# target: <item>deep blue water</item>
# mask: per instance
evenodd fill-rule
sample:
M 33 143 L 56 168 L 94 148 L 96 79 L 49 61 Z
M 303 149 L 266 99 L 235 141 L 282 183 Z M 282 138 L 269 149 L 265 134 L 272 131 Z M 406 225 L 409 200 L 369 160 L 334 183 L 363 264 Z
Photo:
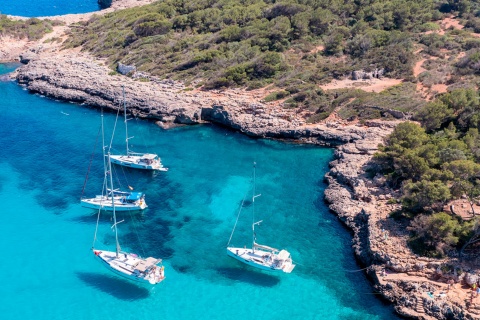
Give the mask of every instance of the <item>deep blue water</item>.
M 124 222 L 118 226 L 123 249 L 164 259 L 166 280 L 154 288 L 143 287 L 116 277 L 95 261 L 91 252 L 96 221 L 94 212 L 81 207 L 79 200 L 82 195 L 92 196 L 100 192 L 103 171 L 100 142 L 95 146 L 100 126 L 100 111 L 85 107 L 54 101 L 29 93 L 13 82 L 0 82 L 0 109 L 2 116 L 0 131 L 1 156 L 0 161 L 0 202 L 4 204 L 1 212 L 0 239 L 3 261 L 0 265 L 0 312 L 2 319 L 89 319 L 94 320 L 155 319 L 269 319 L 395 319 L 391 309 L 379 301 L 362 272 L 349 272 L 361 268 L 355 263 L 351 247 L 351 235 L 328 210 L 323 201 L 324 177 L 333 154 L 331 149 L 252 139 L 240 134 L 212 126 L 184 127 L 165 131 L 150 122 L 130 120 L 129 133 L 134 150 L 157 152 L 170 171 L 157 174 L 115 168 L 117 186 L 133 186 L 136 190 L 145 192 L 149 208 L 141 215 L 123 215 Z M 278 275 L 252 269 L 227 256 L 225 248 L 241 202 L 246 193 L 251 194 L 252 164 L 255 160 L 257 164 L 257 192 L 263 195 L 255 201 L 257 219 L 265 221 L 256 228 L 258 242 L 287 249 L 298 264 L 292 273 Z M 251 205 L 244 208 L 231 244 L 242 245 L 250 242 Z M 110 215 L 100 219 L 97 246 L 114 250 Z M 115 149 L 123 150 L 124 128 L 119 125 L 113 144 Z M 104 115 L 107 138 L 112 132 L 115 115 Z M 0 73 L 11 70 L 15 65 L 0 65 Z M 82 191 L 91 158 L 92 163 L 88 179 Z
M 31 17 L 35 17 L 59 15 L 74 13 L 82 13 L 91 12 L 99 10 L 99 6 L 97 0 L 42 0 L 37 0 L 33 1 L 29 0 L 0 0 L 0 13 L 3 14 Z

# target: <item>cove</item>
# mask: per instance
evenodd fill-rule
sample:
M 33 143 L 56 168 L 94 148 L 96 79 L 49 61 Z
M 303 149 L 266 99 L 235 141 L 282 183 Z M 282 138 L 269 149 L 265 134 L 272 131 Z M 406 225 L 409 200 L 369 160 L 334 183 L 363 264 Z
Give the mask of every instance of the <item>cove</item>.
M 78 0 L 74 1 L 54 0 L 38 0 L 34 1 L 20 0 L 4 0 L 0 2 L 0 13 L 4 14 L 28 17 L 36 17 L 60 15 L 67 14 L 84 13 L 96 11 L 100 9 L 97 0 Z
M 375 293 L 354 259 L 350 244 L 351 235 L 323 203 L 324 175 L 333 156 L 333 149 L 249 138 L 239 133 L 208 125 L 176 128 L 166 131 L 147 121 L 133 120 L 129 126 L 132 148 L 158 153 L 170 171 L 157 174 L 118 169 L 119 182 L 145 192 L 149 208 L 141 215 L 125 215 L 119 237 L 124 249 L 164 258 L 166 281 L 153 289 L 137 285 L 116 277 L 96 262 L 90 253 L 96 221 L 95 213 L 80 206 L 80 196 L 98 194 L 103 177 L 101 151 L 94 147 L 100 124 L 100 111 L 83 106 L 50 100 L 27 92 L 13 82 L 0 82 L 2 121 L 0 128 L 0 143 L 3 147 L 1 160 L 0 197 L 4 203 L 13 203 L 1 211 L 5 223 L 0 224 L 2 251 L 9 260 L 0 266 L 1 296 L 5 298 L 0 310 L 7 319 L 132 319 L 189 319 L 201 317 L 207 319 L 252 319 L 260 314 L 267 319 L 391 319 L 396 317 L 391 308 L 375 298 Z M 289 249 L 297 266 L 291 275 L 274 275 L 252 269 L 227 256 L 225 248 L 242 199 L 250 192 L 253 161 L 257 163 L 257 191 L 263 195 L 256 200 L 257 218 L 265 220 L 257 229 L 257 241 Z M 242 245 L 251 240 L 249 230 L 251 221 L 245 206 L 232 243 Z M 103 216 L 98 239 L 106 246 L 113 244 L 110 217 Z M 111 135 L 116 114 L 104 114 L 107 136 Z M 119 150 L 124 147 L 124 138 L 119 128 L 112 146 Z M 11 71 L 14 65 L 0 65 L 3 72 Z M 85 178 L 90 161 L 92 165 L 86 184 Z

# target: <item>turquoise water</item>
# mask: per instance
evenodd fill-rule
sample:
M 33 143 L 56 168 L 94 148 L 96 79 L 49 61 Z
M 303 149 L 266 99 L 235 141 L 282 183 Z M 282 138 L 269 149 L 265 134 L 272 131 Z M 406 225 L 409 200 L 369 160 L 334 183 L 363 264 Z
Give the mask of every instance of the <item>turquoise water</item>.
M 99 6 L 97 0 L 77 0 L 73 1 L 61 0 L 37 0 L 33 1 L 25 0 L 0 0 L 0 13 L 3 14 L 15 15 L 29 17 L 49 16 L 73 13 L 84 13 L 99 10 Z
M 3 261 L 0 265 L 0 313 L 3 319 L 89 319 L 93 320 L 154 319 L 355 319 L 395 319 L 391 309 L 377 299 L 362 272 L 348 272 L 361 268 L 355 263 L 351 247 L 351 236 L 323 203 L 324 175 L 332 158 L 331 149 L 252 139 L 240 134 L 211 126 L 183 127 L 165 131 L 150 123 L 135 120 L 128 122 L 133 150 L 157 152 L 170 171 L 157 174 L 115 168 L 117 186 L 130 186 L 145 193 L 149 207 L 144 214 L 120 217 L 125 221 L 119 225 L 120 242 L 125 250 L 164 259 L 166 280 L 152 289 L 116 277 L 95 260 L 91 251 L 96 222 L 95 212 L 81 207 L 79 202 L 90 160 L 92 164 L 83 194 L 91 197 L 100 191 L 102 168 L 100 143 L 95 146 L 100 126 L 100 111 L 31 95 L 13 82 L 0 82 L 0 105 L 2 116 L 0 131 L 1 158 L 0 200 L 3 204 L 0 234 Z M 257 192 L 262 194 L 255 202 L 257 219 L 265 221 L 256 229 L 258 242 L 287 249 L 298 264 L 291 274 L 274 274 L 250 268 L 227 256 L 225 249 L 243 197 L 251 194 L 252 164 L 257 161 Z M 231 244 L 244 245 L 250 242 L 251 203 L 247 200 Z M 114 236 L 109 215 L 101 218 L 96 247 L 114 250 Z M 123 150 L 124 132 L 121 125 L 114 140 L 114 149 Z M 115 118 L 113 113 L 104 116 L 107 136 L 111 134 Z M 0 65 L 0 73 L 10 70 L 15 66 Z

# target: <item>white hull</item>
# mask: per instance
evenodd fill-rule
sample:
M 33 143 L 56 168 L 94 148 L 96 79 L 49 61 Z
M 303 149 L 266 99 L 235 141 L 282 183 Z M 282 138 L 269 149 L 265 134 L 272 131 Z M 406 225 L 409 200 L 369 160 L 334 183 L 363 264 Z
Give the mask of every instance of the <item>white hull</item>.
M 81 205 L 84 207 L 94 209 L 96 210 L 113 211 L 115 206 L 115 211 L 119 212 L 132 211 L 142 211 L 148 207 L 143 199 L 135 202 L 136 203 L 129 203 L 122 201 L 122 197 L 114 197 L 114 205 L 112 205 L 112 201 L 111 197 L 98 196 L 94 198 L 84 199 L 81 200 Z
M 150 163 L 145 162 L 145 155 L 111 155 L 110 158 L 111 162 L 118 165 L 129 167 L 137 169 L 151 170 L 164 171 L 168 171 L 168 169 L 164 167 L 161 163 L 159 159 L 156 159 Z
M 227 254 L 232 257 L 250 266 L 264 270 L 271 271 L 279 271 L 289 273 L 294 269 L 295 265 L 293 264 L 291 259 L 283 260 L 275 260 L 275 255 L 268 251 L 258 250 L 253 251 L 252 249 L 247 248 L 243 248 L 227 247 Z
M 93 249 L 96 258 L 109 270 L 122 277 L 132 281 L 154 285 L 159 283 L 165 279 L 163 268 L 155 265 L 144 272 L 140 272 L 137 267 L 141 262 L 145 260 L 138 257 L 136 255 L 124 253 L 119 253 L 118 259 L 115 252 L 97 250 Z

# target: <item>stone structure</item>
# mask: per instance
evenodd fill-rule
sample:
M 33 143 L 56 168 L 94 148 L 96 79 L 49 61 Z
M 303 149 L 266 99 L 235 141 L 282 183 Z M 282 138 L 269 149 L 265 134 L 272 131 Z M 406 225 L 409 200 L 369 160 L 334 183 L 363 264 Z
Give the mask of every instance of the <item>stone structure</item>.
M 367 71 L 361 70 L 353 71 L 352 74 L 352 80 L 365 80 L 377 78 L 381 78 L 384 74 L 385 72 L 383 68 L 381 69 L 376 69 L 370 72 L 365 72 Z
M 130 74 L 128 73 L 134 72 L 136 71 L 136 67 L 133 65 L 127 65 L 120 63 L 119 63 L 117 67 L 117 70 L 120 74 L 125 75 Z

